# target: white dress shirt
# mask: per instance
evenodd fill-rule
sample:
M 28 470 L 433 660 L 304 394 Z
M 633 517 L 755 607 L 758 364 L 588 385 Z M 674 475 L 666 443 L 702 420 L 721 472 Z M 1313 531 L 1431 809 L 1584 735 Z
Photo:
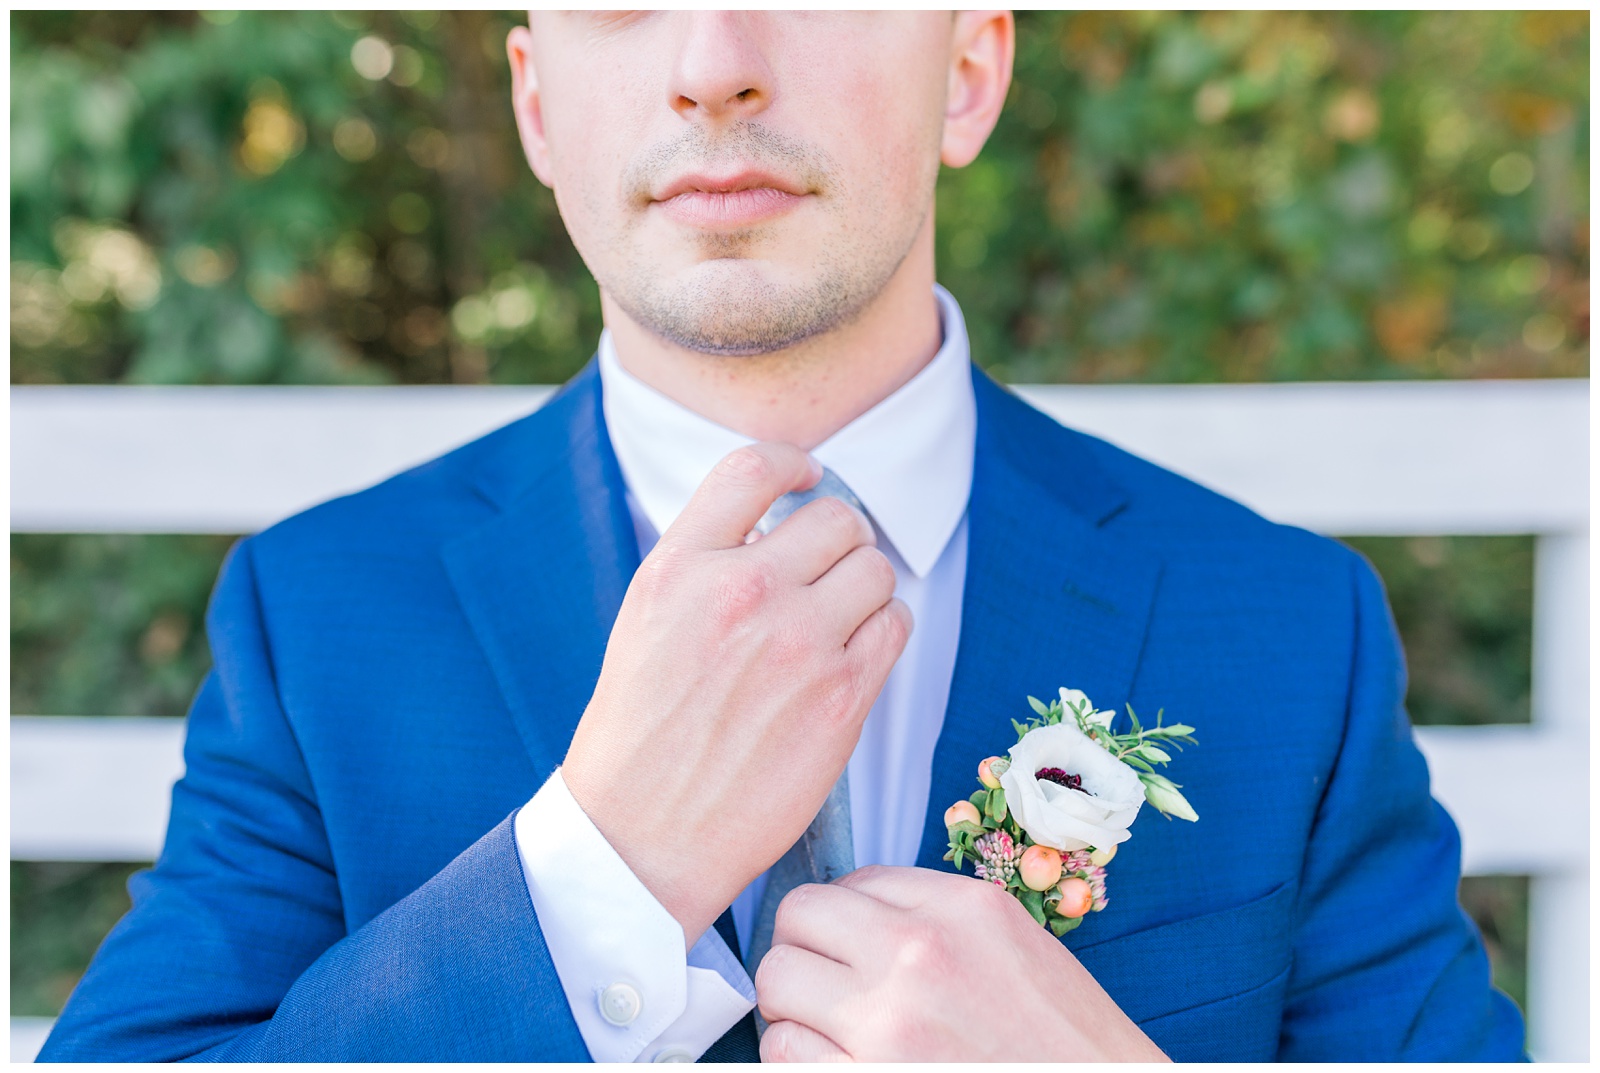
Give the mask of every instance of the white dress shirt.
M 944 337 L 937 355 L 910 381 L 812 451 L 857 494 L 876 527 L 879 547 L 895 567 L 897 595 L 909 605 L 916 628 L 868 716 L 848 766 L 855 864 L 914 865 L 928 804 L 933 753 L 942 725 L 956 653 L 966 560 L 966 509 L 972 480 L 976 419 L 967 334 L 959 307 L 947 291 L 935 287 Z M 596 1061 L 690 1061 L 698 1057 L 755 1005 L 755 992 L 739 958 L 711 928 L 686 953 L 683 929 L 638 880 L 572 798 L 558 770 L 519 813 L 513 828 L 535 913 L 580 1032 Z M 608 332 L 601 335 L 598 355 L 605 421 L 626 488 L 641 555 L 647 554 L 718 460 L 751 440 L 701 416 L 649 387 L 621 367 Z M 732 906 L 740 943 L 748 944 L 766 875 L 751 883 Z

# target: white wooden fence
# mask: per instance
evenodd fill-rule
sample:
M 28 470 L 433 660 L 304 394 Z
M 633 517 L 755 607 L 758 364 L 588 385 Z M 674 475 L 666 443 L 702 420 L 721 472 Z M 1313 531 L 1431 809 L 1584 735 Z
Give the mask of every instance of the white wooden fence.
M 1584 1061 L 1589 1055 L 1589 817 L 1588 381 L 1024 387 L 1019 392 L 1064 423 L 1100 435 L 1243 501 L 1272 518 L 1339 535 L 1537 534 L 1532 726 L 1423 728 L 1417 735 L 1433 774 L 1435 793 L 1462 826 L 1465 873 L 1531 875 L 1529 982 L 1530 1049 L 1537 1059 Z M 335 494 L 360 488 L 536 408 L 549 388 L 239 388 L 25 387 L 12 389 L 12 532 L 245 533 Z M 12 860 L 153 860 L 163 837 L 170 785 L 181 773 L 181 720 L 13 716 L 11 722 Z M 12 1059 L 32 1059 L 48 1021 L 13 1020 Z

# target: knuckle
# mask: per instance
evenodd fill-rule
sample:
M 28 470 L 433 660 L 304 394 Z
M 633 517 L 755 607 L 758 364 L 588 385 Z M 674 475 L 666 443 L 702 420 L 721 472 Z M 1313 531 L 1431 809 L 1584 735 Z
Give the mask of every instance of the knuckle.
M 892 594 L 898 581 L 893 565 L 882 551 L 873 546 L 862 550 L 863 564 L 867 571 L 869 580 L 875 587 L 876 591 L 884 593 L 886 597 Z
M 769 478 L 773 473 L 774 465 L 768 454 L 755 445 L 748 445 L 739 448 L 725 456 L 718 464 L 716 468 L 720 476 L 740 482 L 759 483 Z
M 823 686 L 819 704 L 821 712 L 826 716 L 826 725 L 836 726 L 850 723 L 852 717 L 862 705 L 863 698 L 868 689 L 865 679 L 852 674 L 842 674 L 830 678 Z
M 857 512 L 841 500 L 832 496 L 826 496 L 815 501 L 810 508 L 831 534 L 846 538 L 860 535 L 861 524 Z
M 870 689 L 875 681 L 885 672 L 884 668 L 898 659 L 909 639 L 910 627 L 906 615 L 892 603 L 887 607 L 875 612 L 863 627 L 865 642 L 861 656 L 853 668 L 856 684 L 863 689 Z
M 773 570 L 764 563 L 754 562 L 740 564 L 721 573 L 713 584 L 709 604 L 715 620 L 724 627 L 735 626 L 747 621 L 763 606 L 776 581 Z
M 871 706 L 865 702 L 870 684 L 868 676 L 860 668 L 858 659 L 841 654 L 838 658 L 824 661 L 822 671 L 810 682 L 807 693 L 808 707 L 819 730 L 834 732 L 852 724 L 859 710 Z
M 816 900 L 816 884 L 800 884 L 790 890 L 780 902 L 774 915 L 774 932 L 775 940 L 793 928 L 799 918 L 804 917 L 814 905 Z
M 760 1042 L 760 1055 L 763 1062 L 789 1062 L 797 1059 L 795 1024 L 789 1021 L 777 1021 L 769 1024 L 767 1031 L 762 1036 Z
M 909 609 L 902 603 L 894 602 L 889 605 L 884 617 L 884 625 L 886 641 L 893 651 L 897 653 L 903 649 L 909 640 L 912 629 L 912 623 Z
M 759 993 L 765 993 L 783 976 L 786 962 L 790 956 L 789 952 L 792 948 L 780 943 L 774 943 L 763 957 L 757 968 L 752 981 Z
M 671 546 L 658 544 L 644 560 L 635 573 L 631 586 L 647 596 L 656 597 L 671 589 L 682 572 L 680 557 Z
M 950 951 L 943 935 L 937 929 L 921 922 L 907 928 L 899 947 L 897 956 L 903 968 L 919 977 L 940 978 L 952 969 L 952 960 Z

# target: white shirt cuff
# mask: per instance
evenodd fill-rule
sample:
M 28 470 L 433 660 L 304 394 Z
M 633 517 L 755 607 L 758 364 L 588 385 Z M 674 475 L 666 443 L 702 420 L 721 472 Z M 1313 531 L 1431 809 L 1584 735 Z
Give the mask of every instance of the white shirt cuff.
M 515 817 L 514 834 L 527 886 L 541 930 L 581 1036 L 595 1062 L 695 1060 L 755 1005 L 754 988 L 740 961 L 713 927 L 686 954 L 683 928 L 636 877 L 572 797 L 558 769 Z

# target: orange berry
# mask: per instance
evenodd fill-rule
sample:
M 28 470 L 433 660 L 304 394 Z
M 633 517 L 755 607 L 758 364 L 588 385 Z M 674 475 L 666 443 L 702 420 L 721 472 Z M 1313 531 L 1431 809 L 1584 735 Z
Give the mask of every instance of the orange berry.
M 988 789 L 998 789 L 1001 785 L 1000 778 L 992 773 L 991 765 L 1000 758 L 992 756 L 979 763 L 978 772 L 978 777 L 982 785 Z
M 1061 894 L 1061 899 L 1054 909 L 1058 914 L 1068 918 L 1080 918 L 1089 912 L 1093 903 L 1093 892 L 1088 882 L 1075 876 L 1061 881 L 1058 888 Z
M 951 805 L 946 811 L 944 817 L 945 827 L 950 828 L 963 821 L 969 822 L 981 825 L 981 816 L 977 808 L 969 801 L 963 800 Z
M 1023 853 L 1019 863 L 1019 873 L 1025 885 L 1034 891 L 1044 891 L 1056 884 L 1062 875 L 1063 864 L 1060 852 L 1050 847 L 1039 845 L 1034 845 L 1027 848 Z

